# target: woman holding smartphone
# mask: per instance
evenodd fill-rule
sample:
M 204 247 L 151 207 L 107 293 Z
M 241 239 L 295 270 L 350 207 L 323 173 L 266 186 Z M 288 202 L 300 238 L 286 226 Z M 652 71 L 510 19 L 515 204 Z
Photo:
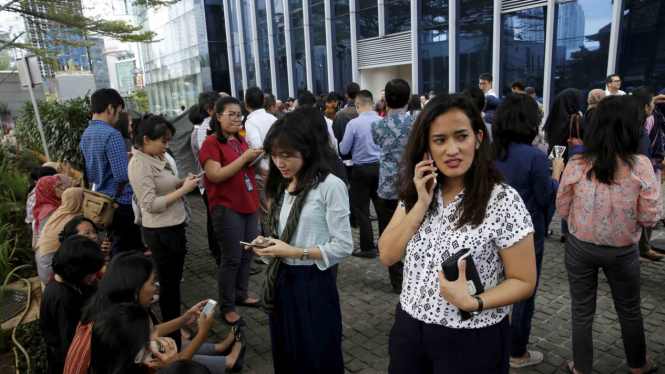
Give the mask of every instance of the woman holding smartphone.
M 405 267 L 402 291 L 389 341 L 390 364 L 388 373 L 509 373 L 509 333 L 508 306 L 529 297 L 534 291 L 536 283 L 536 267 L 531 218 L 519 194 L 503 182 L 503 178 L 492 162 L 492 152 L 484 123 L 473 103 L 463 95 L 441 95 L 430 101 L 414 124 L 404 156 L 402 176 L 399 183 L 399 207 L 378 243 L 382 262 L 389 266 L 404 258 Z M 469 250 L 485 292 L 472 296 L 466 281 L 466 261 L 459 261 L 459 279 L 449 282 L 441 269 L 444 261 L 465 249 Z
M 190 174 L 188 178 L 180 180 L 165 156 L 171 138 L 175 133 L 175 127 L 162 117 L 152 115 L 133 124 L 134 142 L 133 155 L 128 168 L 129 180 L 140 205 L 142 218 L 141 231 L 144 239 L 152 252 L 160 285 L 160 294 L 159 305 L 165 322 L 176 319 L 180 316 L 180 287 L 186 250 L 186 225 L 187 215 L 182 198 L 197 187 L 199 180 Z M 180 349 L 181 336 L 178 331 L 169 335 Z
M 342 323 L 339 297 L 334 279 L 330 268 L 352 254 L 353 246 L 349 218 L 348 192 L 344 182 L 332 174 L 329 162 L 326 158 L 327 150 L 319 145 L 307 117 L 297 111 L 272 124 L 264 142 L 264 148 L 271 157 L 269 175 L 266 184 L 266 193 L 271 202 L 268 215 L 267 225 L 272 238 L 257 237 L 252 243 L 268 246 L 253 248 L 269 264 L 262 294 L 263 307 L 269 311 L 272 350 L 275 373 L 331 373 L 340 374 L 345 371 L 341 347 L 342 339 Z
M 255 182 L 255 167 L 249 165 L 263 152 L 261 148 L 250 148 L 244 137 L 239 134 L 243 117 L 239 101 L 232 97 L 222 97 L 216 103 L 210 124 L 215 136 L 208 136 L 203 143 L 199 152 L 199 160 L 205 172 L 204 178 L 211 216 L 221 249 L 221 260 L 218 272 L 219 305 L 222 319 L 229 325 L 244 325 L 245 321 L 236 311 L 236 306 L 242 306 L 260 308 L 260 300 L 249 297 L 249 278 L 252 253 L 244 250 L 239 241 L 251 241 L 258 236 L 258 210 L 260 204 Z

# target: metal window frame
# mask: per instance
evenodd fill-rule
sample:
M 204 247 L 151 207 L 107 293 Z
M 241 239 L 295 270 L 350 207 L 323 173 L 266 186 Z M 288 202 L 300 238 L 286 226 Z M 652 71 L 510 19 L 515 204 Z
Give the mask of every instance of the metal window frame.
M 289 93 L 290 98 L 295 96 L 294 90 L 293 79 L 293 56 L 291 42 L 291 37 L 292 33 L 291 26 L 289 0 L 283 0 L 284 17 L 285 39 L 285 43 L 287 62 L 288 81 Z
M 305 52 L 306 80 L 307 90 L 312 91 L 313 84 L 312 69 L 312 62 L 311 39 L 311 28 L 310 24 L 309 17 L 310 8 L 308 0 L 302 0 L 303 14 L 303 24 L 305 43 Z
M 237 91 L 236 92 L 235 71 L 233 61 L 233 43 L 231 31 L 231 24 L 230 7 L 229 2 L 234 0 L 223 0 L 224 15 L 225 21 L 225 26 L 227 43 L 227 47 L 229 66 L 229 71 L 231 87 L 231 92 L 232 96 L 235 96 Z
M 277 85 L 277 75 L 276 54 L 275 45 L 274 41 L 275 35 L 273 24 L 274 22 L 274 18 L 271 0 L 266 0 L 266 13 L 268 30 L 269 54 L 270 58 L 271 80 L 273 95 L 279 91 Z M 264 1 L 262 0 L 256 0 L 259 1 Z
M 248 77 L 246 65 L 246 60 L 244 36 L 244 26 L 242 18 L 242 7 L 241 0 L 235 0 L 236 4 L 238 24 L 239 45 L 241 56 L 241 69 L 243 81 L 243 86 L 242 88 L 243 92 L 246 91 L 248 83 Z
M 617 72 L 618 64 L 619 45 L 621 21 L 623 14 L 623 0 L 614 0 L 613 8 L 612 21 L 610 33 L 610 41 L 608 55 L 608 60 L 607 75 L 615 74 Z
M 458 26 L 459 4 L 459 0 L 449 0 L 449 20 L 448 24 L 449 32 L 449 93 L 456 93 L 458 82 L 457 75 L 459 57 L 458 50 Z
M 352 68 L 352 82 L 358 82 L 359 78 L 358 62 L 357 35 L 358 31 L 357 26 L 357 11 L 356 0 L 350 0 L 349 3 L 350 28 L 351 42 Z
M 498 83 L 500 82 L 501 68 L 501 43 L 502 11 L 502 0 L 494 0 L 493 19 L 493 42 L 492 51 L 493 55 L 492 64 L 492 71 L 493 81 Z
M 378 29 L 379 37 L 384 37 L 386 34 L 386 30 L 385 5 L 385 0 L 378 0 L 377 2 L 378 14 L 378 24 L 379 28 Z
M 252 48 L 254 52 L 255 78 L 256 76 L 256 86 L 262 89 L 262 81 L 260 63 L 259 52 L 258 31 L 257 8 L 254 1 L 264 1 L 262 0 L 249 0 L 250 6 L 250 21 L 252 25 Z
M 411 23 L 411 33 L 412 55 L 412 92 L 418 94 L 420 89 L 420 70 L 419 47 L 419 40 L 418 35 L 420 27 L 420 20 L 418 16 L 419 12 L 420 1 L 410 1 Z
M 328 91 L 330 92 L 334 91 L 334 73 L 333 46 L 332 23 L 332 0 L 324 0 L 325 18 L 326 40 L 326 56 L 328 75 Z
M 548 0 L 547 7 L 546 33 L 545 40 L 545 57 L 544 66 L 543 99 L 543 106 L 545 117 L 548 115 L 551 101 L 552 100 L 553 76 L 552 72 L 553 64 L 555 30 L 556 0 Z

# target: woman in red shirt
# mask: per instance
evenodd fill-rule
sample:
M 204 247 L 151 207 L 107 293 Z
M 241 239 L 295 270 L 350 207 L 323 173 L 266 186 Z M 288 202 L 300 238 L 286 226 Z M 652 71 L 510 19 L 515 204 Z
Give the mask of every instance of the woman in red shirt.
M 248 292 L 249 274 L 252 255 L 252 251 L 244 251 L 240 241 L 250 242 L 258 236 L 258 218 L 259 200 L 256 188 L 255 169 L 249 166 L 262 152 L 261 148 L 249 148 L 245 138 L 238 133 L 241 127 L 242 113 L 239 101 L 231 96 L 218 99 L 210 124 L 215 133 L 204 141 L 199 152 L 199 160 L 205 171 L 204 179 L 212 220 L 221 248 L 221 261 L 218 272 L 219 304 L 222 319 L 229 325 L 244 325 L 245 321 L 235 310 L 236 305 L 259 308 L 261 304 L 259 299 L 249 297 Z

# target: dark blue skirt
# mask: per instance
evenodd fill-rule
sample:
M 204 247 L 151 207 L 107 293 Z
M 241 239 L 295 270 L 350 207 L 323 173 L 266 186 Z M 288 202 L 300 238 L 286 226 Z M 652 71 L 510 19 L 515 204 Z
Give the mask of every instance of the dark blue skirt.
M 292 266 L 281 263 L 276 282 L 276 290 L 277 298 L 274 312 L 269 314 L 272 350 L 275 373 L 280 374 L 344 374 L 344 367 L 341 347 L 342 341 L 342 322 L 339 295 L 330 270 L 320 271 L 316 265 L 308 266 Z

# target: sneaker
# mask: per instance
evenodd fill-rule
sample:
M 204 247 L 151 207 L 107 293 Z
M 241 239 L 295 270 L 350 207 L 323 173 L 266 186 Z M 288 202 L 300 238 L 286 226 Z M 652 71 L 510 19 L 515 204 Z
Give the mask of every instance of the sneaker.
M 536 365 L 542 362 L 544 357 L 541 352 L 537 351 L 528 350 L 529 357 L 516 362 L 510 362 L 510 368 L 521 368 Z

